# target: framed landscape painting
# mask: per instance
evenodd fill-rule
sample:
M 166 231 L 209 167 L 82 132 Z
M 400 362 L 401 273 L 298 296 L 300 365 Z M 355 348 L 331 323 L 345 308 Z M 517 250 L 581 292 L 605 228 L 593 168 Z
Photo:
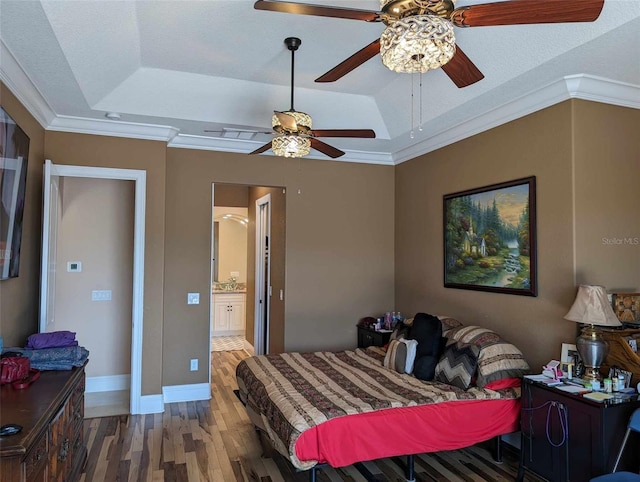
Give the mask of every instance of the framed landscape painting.
M 536 266 L 536 228 L 535 177 L 529 177 L 443 196 L 444 246 L 444 287 L 476 290 L 537 297 Z
M 27 173 L 27 164 L 29 148 L 29 138 L 10 116 L 0 106 L 0 280 L 17 277 L 19 273 L 19 267 Z

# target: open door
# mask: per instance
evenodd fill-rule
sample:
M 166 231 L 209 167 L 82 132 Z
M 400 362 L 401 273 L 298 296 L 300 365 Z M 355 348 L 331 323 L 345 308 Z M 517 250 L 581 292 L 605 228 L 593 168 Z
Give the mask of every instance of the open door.
M 256 274 L 254 332 L 254 351 L 256 355 L 269 354 L 270 308 L 271 285 L 270 280 L 270 254 L 269 247 L 271 224 L 271 198 L 269 193 L 256 201 Z

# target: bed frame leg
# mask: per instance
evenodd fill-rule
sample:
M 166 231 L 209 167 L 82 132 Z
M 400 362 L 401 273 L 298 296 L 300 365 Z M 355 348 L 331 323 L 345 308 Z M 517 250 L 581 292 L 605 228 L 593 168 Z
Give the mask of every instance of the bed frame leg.
M 499 435 L 494 438 L 494 452 L 493 456 L 495 462 L 500 464 L 503 462 L 502 459 L 502 439 L 501 435 Z
M 406 478 L 407 482 L 415 482 L 414 460 L 414 455 L 412 454 L 407 456 Z

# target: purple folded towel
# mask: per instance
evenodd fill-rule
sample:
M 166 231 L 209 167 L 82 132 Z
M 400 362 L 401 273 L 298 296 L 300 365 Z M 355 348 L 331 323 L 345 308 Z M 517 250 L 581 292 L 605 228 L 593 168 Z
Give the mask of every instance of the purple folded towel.
M 41 333 L 30 335 L 28 338 L 28 342 L 25 348 L 28 349 L 35 349 L 56 348 L 74 346 L 78 346 L 78 343 L 75 339 L 76 333 L 68 331 L 54 331 L 56 332 Z

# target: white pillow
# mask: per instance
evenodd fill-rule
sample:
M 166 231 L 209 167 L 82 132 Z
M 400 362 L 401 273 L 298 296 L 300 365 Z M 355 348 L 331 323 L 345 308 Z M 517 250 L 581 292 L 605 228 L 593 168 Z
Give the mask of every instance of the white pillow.
M 405 373 L 410 374 L 412 373 L 416 356 L 418 341 L 416 340 L 408 340 L 400 337 L 399 342 L 405 343 L 407 350 L 405 365 Z

